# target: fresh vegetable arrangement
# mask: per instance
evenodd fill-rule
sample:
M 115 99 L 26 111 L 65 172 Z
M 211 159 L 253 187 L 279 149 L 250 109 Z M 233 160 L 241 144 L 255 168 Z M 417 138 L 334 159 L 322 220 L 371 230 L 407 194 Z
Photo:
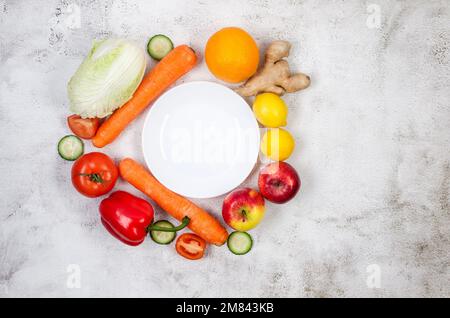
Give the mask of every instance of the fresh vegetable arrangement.
M 58 153 L 64 160 L 73 161 L 71 173 L 72 184 L 78 192 L 87 197 L 97 197 L 108 194 L 115 186 L 119 176 L 145 195 L 180 223 L 176 226 L 169 220 L 154 220 L 154 207 L 146 200 L 124 191 L 116 191 L 102 200 L 99 206 L 100 221 L 113 237 L 130 246 L 140 245 L 148 235 L 155 244 L 169 245 L 176 240 L 175 249 L 180 256 L 190 260 L 197 260 L 204 257 L 208 244 L 220 246 L 226 242 L 229 250 L 236 255 L 244 255 L 253 248 L 253 238 L 247 231 L 256 227 L 263 219 L 266 212 L 266 200 L 278 204 L 284 203 L 295 197 L 301 186 L 300 178 L 294 167 L 284 161 L 293 153 L 295 141 L 291 134 L 283 127 L 287 125 L 288 108 L 280 96 L 309 87 L 310 77 L 302 73 L 291 74 L 287 61 L 291 45 L 285 41 L 273 41 L 267 49 L 264 66 L 258 72 L 259 58 L 259 48 L 251 35 L 239 28 L 231 27 L 220 30 L 211 36 L 205 47 L 205 61 L 212 74 L 218 78 L 229 83 L 245 83 L 234 90 L 244 97 L 255 96 L 252 108 L 257 121 L 266 129 L 261 142 L 261 152 L 273 162 L 260 169 L 258 180 L 259 191 L 249 188 L 235 189 L 224 198 L 222 209 L 223 221 L 235 231 L 230 234 L 220 221 L 190 200 L 166 188 L 143 166 L 131 158 L 122 159 L 117 163 L 103 152 L 90 152 L 84 155 L 85 147 L 83 139 L 92 141 L 93 146 L 101 148 L 113 142 L 127 126 L 167 89 L 197 65 L 197 54 L 187 45 L 174 46 L 170 38 L 162 34 L 153 35 L 147 43 L 147 52 L 157 63 L 145 76 L 146 61 L 143 49 L 126 39 L 107 39 L 96 43 L 68 83 L 68 92 L 72 114 L 67 119 L 67 125 L 74 135 L 67 135 L 60 139 L 57 146 Z M 188 229 L 194 233 L 184 233 L 177 237 L 177 232 Z
M 132 159 L 127 158 L 120 161 L 119 168 L 121 177 L 142 192 L 148 196 L 164 210 L 172 216 L 180 221 L 187 216 L 190 220 L 188 227 L 207 242 L 218 245 L 222 245 L 226 241 L 228 234 L 225 228 L 212 216 L 207 212 L 199 207 L 189 200 L 171 191 L 158 182 L 144 167 Z
M 182 76 L 192 69 L 196 65 L 197 58 L 193 50 L 186 45 L 181 45 L 169 52 L 145 77 L 137 90 L 131 99 L 119 109 L 115 112 L 101 125 L 92 141 L 95 147 L 103 147 L 112 142 L 126 127 L 133 120 L 153 101 L 171 85 Z

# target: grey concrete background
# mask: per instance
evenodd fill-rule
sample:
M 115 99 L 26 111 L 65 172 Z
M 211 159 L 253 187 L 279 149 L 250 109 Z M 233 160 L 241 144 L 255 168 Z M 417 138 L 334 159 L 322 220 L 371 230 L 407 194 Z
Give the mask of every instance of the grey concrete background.
M 450 5 L 448 1 L 240 1 L 171 1 L 108 1 L 58 0 L 36 1 L 0 0 L 0 254 L 0 297 L 45 296 L 258 297 L 262 296 L 317 297 L 372 296 L 377 297 L 450 296 L 449 278 L 450 86 L 449 52 L 450 40 Z M 297 168 L 303 181 L 301 192 L 293 202 L 279 206 L 269 204 L 266 219 L 253 233 L 255 248 L 245 257 L 235 257 L 226 248 L 210 247 L 206 258 L 197 262 L 189 262 L 179 257 L 172 247 L 157 246 L 148 240 L 136 249 L 123 245 L 111 237 L 100 225 L 97 209 L 100 199 L 88 199 L 76 193 L 69 180 L 71 164 L 60 159 L 56 152 L 56 143 L 68 130 L 65 121 L 68 111 L 66 84 L 95 39 L 115 36 L 131 38 L 144 47 L 149 36 L 156 33 L 168 34 L 177 43 L 189 43 L 200 53 L 209 36 L 219 28 L 232 25 L 243 27 L 252 34 L 263 49 L 272 39 L 285 39 L 294 43 L 290 60 L 293 69 L 304 71 L 312 76 L 313 84 L 308 90 L 285 97 L 290 109 L 288 129 L 296 136 L 297 147 L 289 162 Z M 141 161 L 140 136 L 143 115 L 115 143 L 103 150 L 116 159 L 129 155 Z M 200 66 L 181 81 L 197 79 L 214 80 L 202 60 Z M 219 215 L 222 198 L 211 200 L 198 200 L 199 204 Z M 70 280 L 80 269 L 80 286 Z M 254 186 L 257 169 L 246 184 Z M 117 187 L 138 193 L 121 182 Z

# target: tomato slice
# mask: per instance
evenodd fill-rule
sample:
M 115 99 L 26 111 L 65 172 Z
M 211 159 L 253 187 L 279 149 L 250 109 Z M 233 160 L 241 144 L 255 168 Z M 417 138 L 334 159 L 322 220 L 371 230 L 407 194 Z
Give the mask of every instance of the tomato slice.
M 72 115 L 67 118 L 69 128 L 74 134 L 81 138 L 86 139 L 90 139 L 94 137 L 100 125 L 100 118 L 88 118 L 84 119 L 77 115 Z
M 177 240 L 176 245 L 176 250 L 178 254 L 188 259 L 192 260 L 196 260 L 202 258 L 204 254 L 206 247 L 206 242 L 202 238 L 195 234 L 189 233 L 185 233 L 180 236 Z

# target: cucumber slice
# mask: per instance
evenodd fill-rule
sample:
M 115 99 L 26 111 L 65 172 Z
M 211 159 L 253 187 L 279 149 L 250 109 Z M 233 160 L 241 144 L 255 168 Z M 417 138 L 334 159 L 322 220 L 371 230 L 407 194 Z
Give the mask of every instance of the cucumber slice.
M 230 251 L 234 254 L 239 255 L 243 255 L 247 253 L 251 250 L 253 243 L 252 237 L 248 233 L 244 232 L 236 231 L 229 235 L 227 242 L 227 245 Z
M 60 156 L 64 159 L 69 161 L 73 161 L 79 158 L 84 152 L 84 144 L 82 140 L 78 137 L 74 135 L 67 135 L 62 138 L 58 143 L 57 149 Z
M 174 47 L 172 41 L 167 36 L 160 34 L 153 36 L 149 41 L 147 46 L 147 50 L 150 56 L 154 59 L 159 61 L 160 60 L 166 56 Z
M 176 232 L 166 232 L 155 230 L 150 230 L 150 235 L 153 241 L 159 244 L 168 244 L 172 242 L 175 238 L 176 236 Z M 164 220 L 161 220 L 156 222 L 151 226 L 156 226 L 166 228 L 174 228 L 174 225 L 168 221 Z

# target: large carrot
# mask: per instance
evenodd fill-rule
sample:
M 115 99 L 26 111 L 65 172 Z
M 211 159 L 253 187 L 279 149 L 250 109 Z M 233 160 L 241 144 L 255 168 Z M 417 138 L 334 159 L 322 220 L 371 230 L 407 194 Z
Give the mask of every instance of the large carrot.
M 218 245 L 222 245 L 227 240 L 228 234 L 225 228 L 212 216 L 207 212 L 189 200 L 173 192 L 165 187 L 160 183 L 141 165 L 132 159 L 127 158 L 122 160 L 119 165 L 120 174 L 125 180 L 148 196 L 164 210 L 176 219 L 180 221 L 186 216 L 190 218 L 188 227 L 207 242 Z
M 130 100 L 120 108 L 113 113 L 100 127 L 92 140 L 95 147 L 104 147 L 113 141 L 126 127 L 133 120 L 153 101 L 171 85 L 195 66 L 197 58 L 193 50 L 188 45 L 182 45 L 175 48 L 168 54 L 145 76 L 140 85 Z

